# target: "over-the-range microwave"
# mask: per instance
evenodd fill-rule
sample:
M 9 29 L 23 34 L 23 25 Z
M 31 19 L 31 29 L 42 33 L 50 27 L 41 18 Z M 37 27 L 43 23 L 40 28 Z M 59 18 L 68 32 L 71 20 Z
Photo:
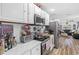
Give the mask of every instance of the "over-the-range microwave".
M 34 14 L 34 24 L 39 25 L 45 25 L 45 19 L 40 16 L 36 14 Z

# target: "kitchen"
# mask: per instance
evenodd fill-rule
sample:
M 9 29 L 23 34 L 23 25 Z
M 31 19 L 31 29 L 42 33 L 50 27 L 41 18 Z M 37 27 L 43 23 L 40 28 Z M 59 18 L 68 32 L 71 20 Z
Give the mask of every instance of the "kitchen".
M 51 51 L 54 47 L 54 38 L 53 40 L 54 36 L 53 35 L 48 33 L 48 28 L 45 27 L 49 27 L 49 14 L 40 8 L 41 7 L 36 5 L 38 4 L 30 3 L 11 3 L 13 4 L 9 3 L 11 4 L 7 3 L 0 3 L 0 27 L 1 25 L 0 29 L 3 31 L 0 31 L 1 34 L 0 37 L 2 39 L 3 43 L 4 46 L 2 47 L 3 51 L 2 49 L 1 54 L 6 55 L 25 55 L 23 54 L 30 55 L 39 55 L 48 54 L 50 50 Z M 5 37 L 6 35 L 12 37 L 14 37 L 14 39 L 16 42 L 17 43 L 13 42 L 17 45 L 13 46 L 11 44 L 11 42 L 7 43 L 5 43 L 5 39 L 6 41 Z M 52 37 L 52 39 L 49 38 Z
M 75 42 L 78 42 L 74 44 L 76 45 L 77 43 L 77 46 L 79 41 L 75 40 L 78 39 L 79 39 L 79 32 L 78 34 L 79 30 L 78 31 L 79 27 L 79 23 L 78 19 L 79 19 L 78 15 L 73 16 L 72 14 L 77 13 L 79 12 L 73 12 L 75 9 L 76 11 L 75 6 L 78 6 L 78 4 L 71 4 L 65 3 L 67 4 L 61 3 L 0 3 L 0 54 L 3 55 L 51 55 L 55 54 L 56 55 L 58 54 L 63 55 L 61 54 L 60 53 L 63 51 L 61 46 L 62 46 L 64 42 L 63 38 L 64 39 L 68 37 L 68 34 L 72 34 L 72 38 L 73 37 Z M 79 54 L 77 49 L 73 48 L 76 50 L 77 50 L 77 54 Z M 56 9 L 50 9 L 52 7 Z M 59 53 L 57 53 L 55 52 L 59 51 Z M 48 9 L 49 9 L 51 10 L 49 12 Z M 54 51 L 55 50 L 57 51 Z M 64 55 L 64 52 L 63 53 Z

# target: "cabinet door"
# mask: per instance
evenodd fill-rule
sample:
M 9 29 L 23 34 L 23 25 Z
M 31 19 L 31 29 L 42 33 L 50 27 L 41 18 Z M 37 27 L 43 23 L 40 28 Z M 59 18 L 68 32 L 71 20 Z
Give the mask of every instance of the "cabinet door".
M 43 10 L 41 10 L 41 17 L 44 18 L 45 18 L 45 15 Z
M 49 15 L 47 13 L 46 24 L 47 25 L 49 25 Z
M 41 46 L 40 45 L 41 44 L 37 45 L 36 46 L 32 48 L 31 54 L 34 55 L 41 55 Z
M 30 24 L 34 24 L 34 4 L 30 3 L 29 3 L 28 7 L 29 5 L 28 9 L 29 7 L 28 13 L 29 11 L 28 17 L 29 17 L 27 22 Z
M 49 25 L 49 14 L 47 13 L 45 13 L 45 25 Z
M 5 18 L 6 18 L 12 21 L 16 19 L 20 19 L 15 21 L 17 21 L 22 22 L 23 20 L 23 16 L 24 16 L 23 12 L 24 12 L 23 8 L 23 4 L 21 3 L 3 3 L 2 6 L 2 17 Z
M 1 16 L 1 8 L 2 10 L 1 6 L 2 7 L 0 2 L 0 18 Z
M 37 6 L 35 4 L 35 14 L 42 16 L 41 15 L 41 9 Z
M 27 23 L 28 19 L 28 12 L 29 8 L 28 10 L 28 4 L 26 2 L 24 5 L 24 22 Z
M 54 35 L 50 35 L 50 52 L 54 47 Z
M 26 50 L 28 51 L 23 51 L 25 52 L 21 55 L 30 55 L 30 50 Z

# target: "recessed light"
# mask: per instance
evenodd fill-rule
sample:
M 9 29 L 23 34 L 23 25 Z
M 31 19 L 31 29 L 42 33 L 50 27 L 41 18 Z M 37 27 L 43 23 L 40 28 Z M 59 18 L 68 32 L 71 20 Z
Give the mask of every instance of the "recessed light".
M 51 12 L 52 10 L 52 12 L 56 10 L 54 9 L 50 9 Z

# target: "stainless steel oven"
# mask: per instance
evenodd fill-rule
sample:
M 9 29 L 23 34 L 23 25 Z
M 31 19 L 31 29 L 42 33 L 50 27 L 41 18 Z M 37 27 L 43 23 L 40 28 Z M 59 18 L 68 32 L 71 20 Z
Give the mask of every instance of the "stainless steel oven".
M 48 43 L 45 43 L 49 40 L 48 39 L 44 39 L 46 40 L 42 41 L 41 46 L 41 53 L 42 55 L 46 55 L 48 52 L 46 44 Z
M 41 46 L 41 54 L 44 55 L 46 50 L 46 43 L 42 43 Z

